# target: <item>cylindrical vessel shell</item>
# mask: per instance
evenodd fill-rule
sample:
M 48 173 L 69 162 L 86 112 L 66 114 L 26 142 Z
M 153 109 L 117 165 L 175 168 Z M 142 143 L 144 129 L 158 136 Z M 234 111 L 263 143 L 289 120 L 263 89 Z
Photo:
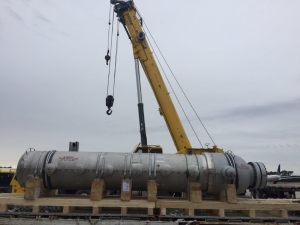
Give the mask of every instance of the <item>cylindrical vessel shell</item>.
M 32 151 L 24 154 L 19 161 L 17 169 L 17 179 L 23 187 L 29 175 L 40 176 L 46 189 L 74 189 L 76 190 L 89 189 L 92 182 L 95 178 L 102 178 L 105 182 L 106 188 L 112 190 L 120 190 L 122 179 L 127 178 L 132 179 L 132 190 L 147 190 L 147 180 L 153 179 L 157 181 L 159 191 L 178 192 L 182 192 L 186 191 L 188 182 L 200 182 L 203 192 L 214 194 L 218 193 L 224 189 L 226 182 L 230 181 L 224 172 L 226 168 L 230 167 L 231 175 L 237 174 L 232 182 L 236 183 L 238 193 L 244 192 L 256 179 L 253 174 L 257 175 L 257 170 L 253 173 L 253 167 L 237 156 L 222 154 L 224 153 L 207 153 L 200 155 L 171 154 L 131 153 L 85 152 Z

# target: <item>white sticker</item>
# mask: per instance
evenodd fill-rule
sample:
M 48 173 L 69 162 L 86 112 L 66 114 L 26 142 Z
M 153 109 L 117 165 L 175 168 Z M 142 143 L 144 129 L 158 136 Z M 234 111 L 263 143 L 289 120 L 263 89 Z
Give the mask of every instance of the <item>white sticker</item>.
M 125 180 L 123 180 L 122 185 L 122 191 L 125 192 L 129 192 L 130 190 L 130 186 L 129 181 Z

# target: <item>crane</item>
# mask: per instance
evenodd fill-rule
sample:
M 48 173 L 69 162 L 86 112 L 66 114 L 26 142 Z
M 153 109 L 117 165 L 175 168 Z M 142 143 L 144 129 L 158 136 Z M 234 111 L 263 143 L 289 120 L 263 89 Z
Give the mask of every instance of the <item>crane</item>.
M 138 17 L 136 8 L 132 0 L 127 1 L 119 0 L 111 0 L 111 4 L 114 5 L 114 11 L 117 15 L 119 22 L 123 25 L 132 45 L 137 77 L 139 77 L 139 63 L 140 63 L 146 75 L 158 103 L 161 114 L 164 118 L 178 153 L 181 154 L 191 153 L 200 154 L 204 152 L 223 152 L 223 150 L 214 145 L 212 148 L 193 148 L 186 133 L 169 93 L 155 59 L 150 48 L 142 27 L 142 22 Z M 139 114 L 142 109 L 139 109 Z

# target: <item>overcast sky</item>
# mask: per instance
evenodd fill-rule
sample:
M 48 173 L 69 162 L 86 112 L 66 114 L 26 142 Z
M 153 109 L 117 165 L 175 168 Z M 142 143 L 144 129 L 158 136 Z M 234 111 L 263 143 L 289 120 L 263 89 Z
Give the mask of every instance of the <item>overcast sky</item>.
M 275 170 L 278 164 L 282 163 L 282 168 L 300 172 L 300 50 L 300 0 L 189 0 L 185 1 L 173 0 L 135 0 L 138 7 L 179 80 L 219 147 L 229 150 L 249 161 L 263 161 L 269 170 Z M 18 160 L 25 150 L 32 147 L 38 150 L 68 150 L 68 141 L 80 141 L 80 151 L 99 151 L 130 152 L 139 141 L 136 88 L 134 68 L 131 45 L 122 27 L 120 34 L 118 69 L 116 81 L 115 103 L 112 116 L 107 117 L 105 103 L 107 79 L 107 67 L 104 60 L 106 52 L 109 0 L 0 0 L 0 166 L 16 166 Z M 162 117 L 158 114 L 158 107 L 145 77 L 142 73 L 143 96 L 149 144 L 162 144 L 165 153 L 175 153 L 175 148 Z M 204 144 L 209 142 L 194 115 L 189 115 Z M 185 120 L 183 119 L 193 146 L 198 147 L 198 143 Z

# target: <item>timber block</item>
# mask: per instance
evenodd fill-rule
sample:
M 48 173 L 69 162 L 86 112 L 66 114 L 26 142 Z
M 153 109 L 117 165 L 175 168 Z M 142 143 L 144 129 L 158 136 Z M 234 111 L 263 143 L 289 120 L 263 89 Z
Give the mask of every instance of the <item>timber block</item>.
M 237 196 L 235 184 L 226 184 L 225 187 L 226 194 L 227 198 L 227 202 L 230 203 L 237 203 Z
M 29 176 L 25 184 L 25 188 L 24 199 L 29 200 L 34 200 L 39 198 L 40 196 L 41 198 L 41 189 L 43 188 L 41 180 L 37 177 Z
M 188 187 L 189 195 L 189 199 L 191 202 L 198 203 L 202 202 L 202 193 L 201 184 L 197 182 L 189 182 L 189 189 Z
M 254 209 L 250 209 L 248 212 L 248 216 L 252 218 L 255 218 L 256 216 L 256 211 Z
M 270 211 L 270 214 L 274 216 L 279 217 L 287 218 L 288 216 L 288 211 L 286 209 L 283 209 L 279 210 L 274 210 Z
M 225 210 L 223 209 L 219 209 L 218 212 L 218 216 L 220 217 L 224 217 L 225 215 Z
M 286 218 L 288 217 L 288 211 L 286 209 L 282 209 L 284 210 L 281 210 L 281 215 L 279 216 Z
M 157 199 L 157 184 L 155 180 L 148 180 L 147 183 L 147 195 L 148 201 L 153 202 L 155 202 Z
M 160 208 L 160 214 L 161 216 L 165 216 L 166 214 L 166 208 Z
M 99 214 L 100 212 L 99 208 L 100 209 L 99 207 L 93 207 L 92 210 L 92 214 L 95 215 Z
M 32 208 L 32 213 L 37 214 L 38 214 L 40 210 L 40 206 L 38 205 L 34 205 Z
M 192 216 L 194 216 L 194 209 L 193 208 L 189 208 L 184 210 L 185 211 L 185 215 Z
M 121 207 L 121 215 L 127 215 L 127 207 Z
M 105 183 L 103 179 L 95 178 L 97 179 L 94 179 L 91 185 L 91 189 L 90 198 L 92 201 L 98 201 L 102 199 L 104 197 Z
M 6 204 L 0 204 L 0 212 L 5 212 L 9 209 L 8 208 Z
M 148 216 L 153 216 L 154 214 L 154 208 L 148 208 L 147 211 Z
M 132 184 L 132 180 L 127 178 L 122 180 L 121 189 L 121 201 L 130 201 L 131 199 Z
M 69 206 L 63 206 L 63 214 L 67 214 L 71 212 L 71 207 Z

